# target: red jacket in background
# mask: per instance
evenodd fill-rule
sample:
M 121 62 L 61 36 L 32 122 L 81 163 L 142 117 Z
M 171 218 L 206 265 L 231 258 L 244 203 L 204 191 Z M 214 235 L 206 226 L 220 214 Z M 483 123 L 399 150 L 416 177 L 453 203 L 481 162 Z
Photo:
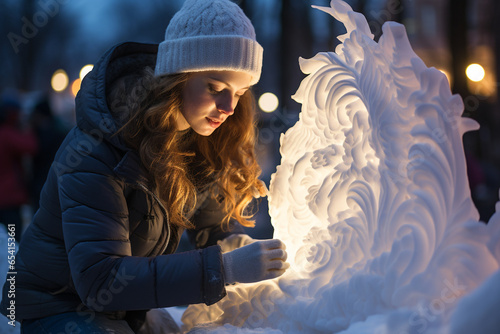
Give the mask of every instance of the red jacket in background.
M 24 172 L 22 164 L 22 158 L 26 155 L 33 155 L 37 149 L 37 143 L 35 135 L 30 132 L 22 132 L 18 129 L 7 124 L 0 125 L 0 209 L 19 206 L 28 202 L 28 193 L 26 185 L 24 181 Z

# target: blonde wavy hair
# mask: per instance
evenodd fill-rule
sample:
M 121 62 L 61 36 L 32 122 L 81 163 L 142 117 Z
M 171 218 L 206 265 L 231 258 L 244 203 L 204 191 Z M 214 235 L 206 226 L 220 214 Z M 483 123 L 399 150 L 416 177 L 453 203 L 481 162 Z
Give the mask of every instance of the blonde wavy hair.
M 170 223 L 190 229 L 194 227 L 188 218 L 194 211 L 197 191 L 204 184 L 200 180 L 214 180 L 226 214 L 221 224 L 223 228 L 227 227 L 232 217 L 244 226 L 254 226 L 254 222 L 250 220 L 252 216 L 246 208 L 256 194 L 264 195 L 265 191 L 263 184 L 258 178 L 261 170 L 256 160 L 254 148 L 256 140 L 256 119 L 254 94 L 249 90 L 241 97 L 233 115 L 227 118 L 225 122 L 209 136 L 202 136 L 189 129 L 188 137 L 191 144 L 189 149 L 185 148 L 186 135 L 176 129 L 177 120 L 183 107 L 182 93 L 190 74 L 186 73 L 155 77 L 152 72 L 148 71 L 142 81 L 148 83 L 143 88 L 140 100 L 128 119 L 120 130 L 122 136 L 129 146 L 138 150 L 142 162 L 149 171 L 156 184 L 161 199 L 168 212 Z M 199 161 L 196 175 L 187 172 L 194 161 Z

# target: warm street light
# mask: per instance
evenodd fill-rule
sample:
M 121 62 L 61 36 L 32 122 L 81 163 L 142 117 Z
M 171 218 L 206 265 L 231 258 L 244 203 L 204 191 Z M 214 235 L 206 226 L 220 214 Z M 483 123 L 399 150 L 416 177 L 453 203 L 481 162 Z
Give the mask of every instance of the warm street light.
M 260 109 L 265 112 L 270 113 L 274 111 L 278 108 L 279 104 L 279 101 L 276 95 L 272 93 L 268 92 L 261 95 L 258 102 Z
M 78 78 L 75 80 L 74 80 L 71 86 L 71 91 L 74 97 L 75 95 L 75 98 L 77 94 L 80 89 L 81 84 L 81 80 Z
M 477 64 L 471 64 L 467 67 L 466 72 L 466 74 L 469 79 L 470 80 L 474 82 L 478 82 L 483 80 L 485 76 L 485 71 L 483 67 L 481 65 Z
M 82 79 L 93 69 L 93 65 L 89 64 L 84 66 L 83 66 L 81 70 L 80 71 L 79 76 L 80 80 L 84 80 Z
M 65 90 L 67 88 L 69 81 L 68 76 L 64 70 L 60 69 L 56 71 L 55 71 L 52 77 L 51 82 L 52 89 L 57 92 L 61 92 Z

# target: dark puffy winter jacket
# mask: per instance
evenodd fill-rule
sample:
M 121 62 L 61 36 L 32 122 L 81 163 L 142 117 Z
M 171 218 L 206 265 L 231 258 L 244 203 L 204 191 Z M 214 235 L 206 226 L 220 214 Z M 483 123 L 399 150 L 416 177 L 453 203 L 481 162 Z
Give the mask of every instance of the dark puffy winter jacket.
M 1 311 L 5 316 L 10 313 L 11 303 L 15 303 L 15 320 L 38 318 L 60 313 L 86 310 L 115 313 L 118 317 L 126 311 L 200 303 L 212 304 L 225 296 L 224 282 L 220 248 L 215 242 L 229 235 L 219 227 L 223 215 L 218 201 L 209 196 L 192 219 L 197 229 L 188 231 L 201 249 L 175 254 L 182 231 L 169 224 L 168 213 L 158 199 L 136 152 L 128 148 L 118 136 L 111 136 L 118 129 L 106 102 L 107 88 L 110 82 L 133 71 L 141 71 L 145 66 L 154 67 L 158 45 L 126 43 L 109 50 L 84 80 L 76 101 L 77 126 L 71 130 L 58 151 L 41 194 L 40 207 L 23 237 L 13 270 L 18 274 L 8 275 L 7 279 L 15 277 L 15 296 L 11 294 L 11 280 L 4 284 Z

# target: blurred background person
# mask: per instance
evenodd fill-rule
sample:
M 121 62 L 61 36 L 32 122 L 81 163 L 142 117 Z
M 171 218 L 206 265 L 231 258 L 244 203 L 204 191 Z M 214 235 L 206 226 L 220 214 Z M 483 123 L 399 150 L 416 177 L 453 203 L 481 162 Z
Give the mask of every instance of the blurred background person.
M 48 99 L 44 97 L 35 105 L 30 117 L 30 122 L 31 128 L 36 136 L 38 144 L 38 149 L 32 160 L 32 179 L 30 183 L 30 203 L 32 207 L 32 212 L 36 212 L 39 206 L 40 193 L 45 182 L 47 175 L 56 153 L 67 132 L 59 119 L 55 117 Z
M 22 231 L 22 225 L 21 206 L 28 203 L 28 190 L 25 175 L 26 175 L 23 160 L 24 156 L 33 155 L 37 152 L 37 141 L 35 135 L 27 128 L 22 128 L 20 120 L 21 106 L 18 100 L 9 95 L 0 102 L 0 222 L 6 226 L 13 223 L 16 227 L 16 241 L 19 243 Z

